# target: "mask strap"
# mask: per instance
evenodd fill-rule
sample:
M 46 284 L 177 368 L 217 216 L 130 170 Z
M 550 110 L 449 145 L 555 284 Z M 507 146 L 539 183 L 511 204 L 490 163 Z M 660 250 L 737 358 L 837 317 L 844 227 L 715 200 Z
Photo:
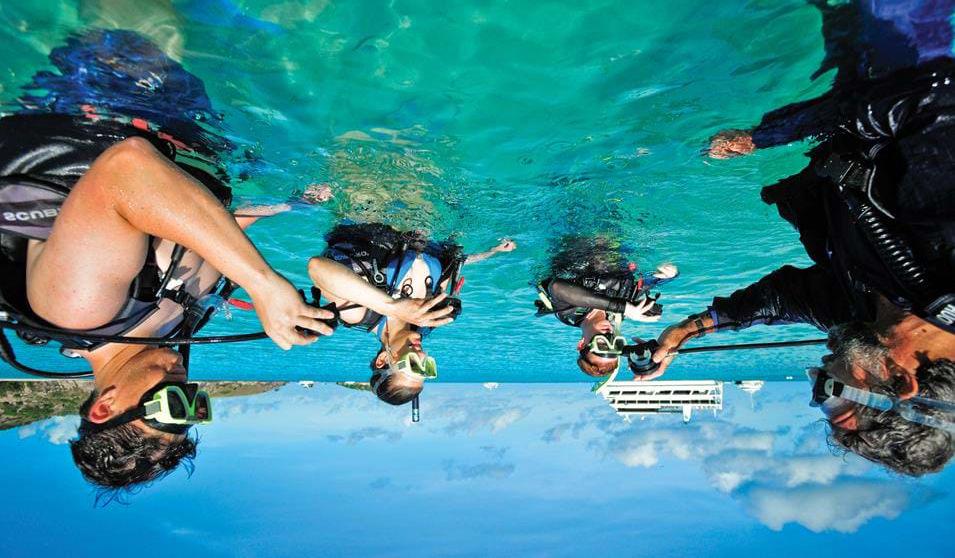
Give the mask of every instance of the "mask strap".
M 955 412 L 955 404 L 918 397 L 899 402 L 897 411 L 901 417 L 913 422 L 955 434 Z M 946 415 L 948 419 L 935 416 L 928 415 L 918 409 L 918 407 L 924 407 L 938 411 Z
M 903 418 L 911 422 L 942 430 L 955 434 L 955 421 L 927 414 L 918 408 L 921 407 L 935 410 L 955 419 L 955 404 L 947 402 L 918 397 L 905 400 L 901 400 L 885 395 L 863 390 L 842 384 L 833 380 L 827 380 L 834 383 L 832 392 L 834 396 L 862 405 L 882 411 L 895 411 Z M 842 393 L 837 393 L 840 385 Z
M 883 411 L 890 411 L 894 409 L 898 400 L 889 396 L 859 389 L 854 387 L 849 386 L 831 379 L 826 381 L 833 383 L 832 394 L 837 397 L 851 401 L 861 405 Z M 841 385 L 841 392 L 839 388 Z

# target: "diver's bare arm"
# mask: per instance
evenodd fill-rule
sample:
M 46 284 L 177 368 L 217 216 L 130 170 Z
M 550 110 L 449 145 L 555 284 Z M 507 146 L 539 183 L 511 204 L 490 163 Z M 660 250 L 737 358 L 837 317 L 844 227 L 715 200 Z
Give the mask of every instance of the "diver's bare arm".
M 307 306 L 292 286 L 266 263 L 233 218 L 210 192 L 157 151 L 146 139 L 131 138 L 116 144 L 101 155 L 77 184 L 64 204 L 50 237 L 34 265 L 38 276 L 31 300 L 51 288 L 49 275 L 73 269 L 91 284 L 88 307 L 103 299 L 115 304 L 117 297 L 97 287 L 94 278 L 115 264 L 132 269 L 141 266 L 147 235 L 162 238 L 182 245 L 198 254 L 216 269 L 246 289 L 253 298 L 258 316 L 270 337 L 283 348 L 312 341 L 295 330 L 296 326 L 324 333 L 331 331 L 315 318 L 328 318 L 332 314 Z M 104 247 L 77 264 L 69 263 L 76 256 L 78 242 Z M 125 278 L 116 276 L 108 288 L 115 292 Z
M 148 141 L 137 138 L 130 138 L 114 146 L 102 156 L 102 167 L 112 175 L 102 182 L 108 184 L 107 204 L 133 227 L 150 235 L 170 240 L 196 252 L 226 276 L 251 292 L 266 289 L 276 275 L 242 231 L 234 219 L 210 192 L 157 151 Z
M 315 285 L 327 294 L 365 307 L 377 313 L 384 315 L 389 315 L 395 300 L 386 293 L 366 281 L 347 267 L 330 259 L 322 257 L 314 257 L 309 260 L 308 267 L 309 276 Z
M 293 197 L 282 203 L 267 205 L 251 205 L 238 208 L 233 214 L 240 227 L 244 230 L 263 217 L 269 217 L 290 211 L 296 206 L 305 205 L 315 205 L 327 202 L 333 195 L 330 185 L 323 184 L 310 184 L 297 198 Z
M 435 309 L 448 295 L 442 294 L 430 299 L 415 299 L 409 298 L 395 299 L 367 282 L 347 267 L 330 259 L 322 257 L 314 257 L 309 260 L 308 270 L 313 283 L 328 295 L 357 304 L 383 315 L 416 325 L 426 327 L 437 327 L 449 323 L 453 320 L 447 316 L 454 310 L 451 306 Z
M 483 261 L 499 253 L 512 251 L 517 247 L 516 243 L 509 239 L 503 239 L 498 245 L 484 252 L 467 256 L 464 265 L 466 265 Z

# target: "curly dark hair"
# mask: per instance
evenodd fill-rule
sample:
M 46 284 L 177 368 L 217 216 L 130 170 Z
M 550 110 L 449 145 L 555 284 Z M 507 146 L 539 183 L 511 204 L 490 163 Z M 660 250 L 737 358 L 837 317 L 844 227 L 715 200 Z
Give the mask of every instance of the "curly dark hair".
M 70 441 L 70 448 L 74 462 L 86 481 L 99 488 L 97 503 L 105 505 L 114 500 L 122 500 L 124 496 L 135 492 L 166 476 L 182 464 L 190 475 L 194 468 L 192 461 L 196 455 L 198 439 L 188 436 L 180 440 L 169 440 L 159 436 L 151 436 L 141 429 L 128 423 L 102 431 L 89 432 L 80 427 L 78 438 Z M 90 410 L 99 394 L 95 389 L 80 408 L 81 422 L 86 422 Z
M 853 453 L 904 475 L 917 476 L 940 471 L 955 454 L 955 439 L 946 431 L 906 420 L 894 412 L 884 412 L 859 405 L 856 410 L 859 426 L 857 430 L 842 429 L 830 423 L 830 445 Z M 953 402 L 955 398 L 955 362 L 946 359 L 924 362 L 917 371 L 917 379 L 919 383 L 919 396 L 932 399 Z M 896 391 L 890 383 L 872 386 L 873 391 L 894 395 Z

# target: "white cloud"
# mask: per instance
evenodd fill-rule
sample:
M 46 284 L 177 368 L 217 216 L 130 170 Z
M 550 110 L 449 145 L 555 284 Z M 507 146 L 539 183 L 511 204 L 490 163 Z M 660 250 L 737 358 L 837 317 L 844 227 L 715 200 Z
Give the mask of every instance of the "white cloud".
M 448 406 L 438 409 L 434 414 L 437 419 L 448 422 L 443 431 L 449 434 L 462 433 L 472 435 L 482 431 L 488 431 L 493 434 L 502 431 L 525 417 L 529 411 L 523 407 L 502 405 L 496 401 L 486 400 L 487 404 L 486 408 L 479 404 Z
M 60 445 L 68 443 L 70 439 L 75 438 L 80 421 L 78 416 L 72 415 L 65 417 L 55 417 L 50 420 L 50 426 L 43 432 L 47 440 L 53 444 Z
M 614 454 L 620 462 L 629 467 L 643 467 L 648 468 L 657 464 L 659 460 L 658 454 L 654 443 L 645 443 L 622 448 L 614 451 Z
M 657 464 L 660 454 L 668 454 L 680 460 L 702 459 L 715 454 L 732 450 L 770 452 L 773 446 L 775 435 L 770 432 L 762 432 L 745 429 L 736 429 L 730 424 L 722 422 L 715 422 L 698 425 L 653 429 L 637 428 L 622 432 L 611 437 L 608 446 L 608 451 L 626 465 L 632 467 L 650 467 Z

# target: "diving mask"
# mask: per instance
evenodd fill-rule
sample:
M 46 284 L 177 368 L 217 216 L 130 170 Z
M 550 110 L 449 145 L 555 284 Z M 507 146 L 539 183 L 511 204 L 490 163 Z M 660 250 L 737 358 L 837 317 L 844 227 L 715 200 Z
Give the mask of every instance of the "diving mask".
M 433 357 L 427 356 L 423 356 L 414 352 L 410 352 L 397 360 L 392 359 L 388 351 L 388 355 L 389 367 L 381 371 L 381 374 L 376 382 L 371 386 L 373 392 L 377 394 L 381 385 L 383 385 L 387 378 L 394 374 L 400 374 L 413 379 L 419 379 L 423 381 L 430 379 L 436 379 L 438 375 L 437 363 Z
M 849 402 L 885 412 L 893 411 L 908 421 L 943 430 L 955 434 L 955 403 L 919 397 L 900 399 L 889 395 L 877 393 L 850 386 L 831 377 L 823 368 L 811 368 L 807 370 L 807 375 L 812 383 L 812 406 L 819 407 L 828 414 L 844 407 Z
M 212 423 L 212 406 L 211 399 L 206 391 L 199 389 L 198 383 L 170 382 L 161 382 L 146 392 L 137 405 L 125 412 L 102 423 L 97 424 L 84 419 L 79 430 L 86 433 L 99 432 L 140 419 L 149 426 L 160 431 L 173 434 L 184 434 L 192 425 Z
M 601 357 L 608 358 L 617 358 L 623 353 L 627 343 L 626 339 L 622 336 L 612 333 L 598 333 L 594 335 L 586 346 L 589 352 Z

